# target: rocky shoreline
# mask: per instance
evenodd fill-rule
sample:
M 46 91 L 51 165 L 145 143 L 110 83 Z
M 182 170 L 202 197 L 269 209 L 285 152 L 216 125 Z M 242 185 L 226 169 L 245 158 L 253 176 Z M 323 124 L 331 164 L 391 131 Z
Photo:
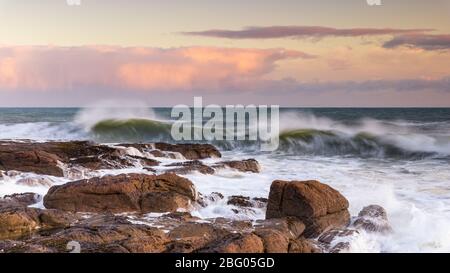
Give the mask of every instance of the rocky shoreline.
M 18 193 L 0 198 L 0 253 L 21 252 L 68 252 L 68 242 L 75 241 L 80 244 L 82 252 L 139 252 L 152 253 L 167 252 L 172 253 L 209 252 L 232 253 L 294 253 L 347 252 L 350 247 L 349 239 L 361 232 L 377 232 L 386 233 L 391 231 L 386 212 L 382 207 L 375 205 L 366 206 L 357 216 L 350 217 L 348 200 L 334 189 L 318 181 L 273 181 L 269 195 L 256 198 L 241 196 L 224 197 L 220 192 L 205 195 L 197 191 L 193 182 L 182 176 L 194 172 L 210 176 L 221 169 L 228 168 L 239 172 L 258 173 L 262 169 L 255 159 L 207 161 L 212 158 L 221 159 L 221 152 L 210 144 L 175 144 L 159 143 L 102 145 L 84 141 L 56 142 L 0 141 L 0 183 L 4 183 L 4 179 L 23 173 L 32 173 L 38 176 L 24 178 L 16 182 L 30 186 L 43 185 L 50 187 L 44 197 L 34 193 Z M 219 200 L 234 206 L 234 213 L 238 214 L 257 208 L 266 209 L 265 219 L 251 221 L 220 218 L 201 219 L 189 213 L 197 208 L 206 207 Z M 98 171 L 124 169 L 137 166 L 144 172 L 105 175 Z M 56 185 L 46 177 L 60 177 L 68 179 L 67 183 Z M 44 207 L 35 207 L 40 201 Z

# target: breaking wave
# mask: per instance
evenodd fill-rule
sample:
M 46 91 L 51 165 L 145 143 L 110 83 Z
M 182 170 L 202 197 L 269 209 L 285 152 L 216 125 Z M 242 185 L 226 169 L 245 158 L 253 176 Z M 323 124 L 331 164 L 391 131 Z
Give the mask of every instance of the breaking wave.
M 450 158 L 450 125 L 448 121 L 438 122 L 421 122 L 397 120 L 383 120 L 363 118 L 359 117 L 349 120 L 342 120 L 296 112 L 280 114 L 280 122 L 279 147 L 276 152 L 282 154 L 303 155 L 348 156 L 404 159 L 443 158 Z M 82 110 L 74 116 L 72 120 L 58 123 L 44 122 L 5 124 L 0 124 L 0 139 L 66 140 L 88 139 L 100 142 L 151 142 L 160 141 L 173 142 L 171 135 L 171 125 L 173 121 L 165 115 L 158 116 L 152 109 L 142 108 L 117 109 L 107 108 L 88 108 Z M 241 150 L 258 152 L 260 143 L 256 141 L 208 141 L 225 150 Z

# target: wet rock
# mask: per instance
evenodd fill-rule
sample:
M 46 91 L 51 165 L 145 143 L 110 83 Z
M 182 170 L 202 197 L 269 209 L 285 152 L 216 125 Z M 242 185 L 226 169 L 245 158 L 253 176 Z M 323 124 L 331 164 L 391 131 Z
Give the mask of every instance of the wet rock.
M 265 253 L 287 253 L 289 248 L 289 237 L 284 233 L 278 230 L 274 229 L 256 229 L 255 234 L 259 237 L 260 237 L 263 243 Z
M 356 219 L 353 224 L 354 228 L 363 229 L 369 232 L 379 232 L 383 233 L 390 232 L 392 229 L 388 220 L 387 214 L 386 210 L 382 207 L 377 205 L 369 205 L 371 206 L 364 207 L 358 215 Z
M 213 193 L 206 195 L 199 193 L 199 197 L 197 201 L 198 204 L 202 207 L 206 207 L 211 204 L 218 202 L 224 198 L 223 194 L 222 194 L 218 192 L 213 192 Z
M 156 228 L 143 225 L 132 224 L 123 217 L 108 215 L 103 216 L 98 216 L 93 219 L 86 220 L 48 236 L 35 237 L 26 241 L 29 244 L 37 245 L 48 249 L 52 252 L 67 252 L 67 243 L 74 240 L 80 244 L 82 253 L 97 252 L 140 253 L 147 253 L 162 252 L 166 249 L 165 245 L 168 241 L 167 237 L 164 232 Z
M 179 162 L 166 165 L 164 166 L 171 167 L 176 167 L 170 169 L 169 172 L 171 172 L 182 175 L 190 173 L 196 171 L 194 172 L 199 172 L 203 174 L 214 174 L 214 169 L 208 166 L 203 164 L 201 161 L 196 160 L 192 161 Z
M 230 234 L 219 240 L 211 243 L 203 249 L 198 250 L 198 252 L 205 253 L 264 253 L 264 245 L 262 239 L 256 235 L 252 233 L 244 234 L 235 234 Z
M 174 152 L 179 153 L 189 160 L 196 160 L 208 158 L 221 158 L 221 153 L 213 145 L 207 144 L 178 144 L 158 143 L 153 144 L 156 149 L 163 151 Z
M 41 201 L 42 200 L 42 196 L 38 194 L 34 193 L 19 193 L 21 194 L 16 194 L 8 195 L 4 196 L 3 199 L 4 201 L 8 201 L 17 203 L 21 205 L 26 206 L 32 205 Z
M 25 243 L 27 242 L 8 240 L 3 240 L 1 241 L 0 242 L 0 253 L 50 253 L 54 252 L 53 250 L 44 246 L 33 244 Z
M 268 205 L 266 215 L 266 219 L 274 218 L 278 218 L 286 216 L 293 216 L 299 218 L 306 224 L 305 237 L 316 237 L 326 230 L 331 228 L 347 226 L 350 220 L 350 216 L 348 210 L 348 201 L 339 192 L 328 186 L 317 181 L 283 181 L 277 180 L 272 183 L 270 191 Z
M 196 201 L 196 192 L 192 183 L 187 179 L 178 176 L 174 174 L 152 175 L 140 174 L 122 174 L 124 175 L 98 177 L 90 179 L 67 183 L 63 185 L 51 187 L 44 199 L 44 204 L 46 208 L 51 208 L 77 212 L 140 212 L 144 213 L 153 212 L 170 212 L 175 211 L 180 208 L 189 209 L 192 202 Z
M 289 239 L 296 239 L 300 237 L 303 233 L 305 229 L 305 224 L 297 218 L 293 217 L 287 217 L 283 218 L 276 218 L 256 221 L 255 226 L 255 231 L 264 230 L 276 230 L 281 232 Z
M 332 229 L 323 233 L 318 239 L 318 240 L 326 251 L 332 253 L 340 253 L 348 251 L 350 248 L 350 243 L 353 237 L 359 234 L 359 232 L 355 230 L 349 229 Z
M 30 202 L 31 194 L 24 195 L 11 195 L 13 196 L 0 199 L 0 239 L 6 239 L 17 238 L 30 235 L 37 231 L 66 227 L 74 223 L 81 218 L 79 217 L 81 216 L 55 210 L 45 210 L 26 207 Z
M 320 247 L 313 241 L 308 239 L 302 238 L 298 238 L 300 239 L 291 240 L 289 243 L 288 252 L 291 253 L 322 253 L 322 251 Z
M 6 203 L 2 202 L 0 205 L 0 240 L 2 239 L 15 238 L 30 234 L 39 227 L 38 214 L 39 210 L 25 207 L 14 203 Z
M 144 157 L 136 156 L 130 156 L 130 157 L 139 161 L 142 166 L 147 167 L 157 166 L 161 163 L 159 161 L 152 159 Z
M 231 168 L 237 170 L 241 172 L 246 172 L 259 173 L 261 168 L 258 162 L 254 159 L 246 159 L 248 160 L 232 161 L 227 161 L 219 162 L 212 167 L 217 168 L 224 168 L 226 167 Z
M 230 198 L 229 196 L 227 203 L 228 205 L 232 205 L 243 208 L 247 207 L 254 208 L 261 208 L 265 207 L 267 203 L 267 199 L 263 198 L 253 198 L 242 196 L 231 196 Z
M 154 166 L 157 162 L 150 159 L 134 157 L 126 153 L 123 149 L 102 145 L 98 145 L 94 143 L 86 141 L 54 142 L 37 143 L 33 142 L 8 142 L 2 141 L 0 147 L 0 170 L 8 171 L 10 170 L 62 177 L 65 175 L 64 168 L 83 167 L 91 170 L 124 168 L 133 166 L 134 162 L 137 160 L 141 161 L 144 165 Z
M 81 219 L 81 216 L 73 213 L 56 210 L 50 209 L 48 210 L 40 210 L 40 212 L 38 216 L 40 224 L 43 228 L 62 228 L 67 227 L 71 225 Z
M 44 174 L 63 177 L 64 174 L 62 169 L 58 165 L 60 158 L 55 155 L 42 150 L 38 150 L 32 147 L 19 144 L 14 145 L 0 145 L 0 169 L 7 171 L 9 170 L 13 170 L 25 172 L 32 172 L 38 174 Z
M 190 253 L 195 251 L 206 246 L 206 245 L 227 235 L 231 233 L 230 232 L 218 226 L 211 223 L 200 223 L 192 222 L 190 223 L 185 223 L 177 227 L 170 231 L 168 235 L 171 241 L 167 246 L 167 252 L 178 253 Z

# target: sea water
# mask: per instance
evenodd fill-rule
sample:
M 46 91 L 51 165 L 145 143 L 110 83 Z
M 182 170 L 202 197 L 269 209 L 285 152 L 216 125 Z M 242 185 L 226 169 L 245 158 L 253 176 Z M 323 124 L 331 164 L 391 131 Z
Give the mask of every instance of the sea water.
M 387 234 L 370 234 L 362 232 L 351 240 L 351 252 L 450 252 L 450 109 L 374 108 L 367 109 L 353 108 L 285 108 L 280 110 L 280 148 L 273 153 L 261 152 L 255 146 L 248 143 L 231 143 L 220 146 L 224 159 L 236 159 L 255 158 L 260 162 L 262 169 L 260 174 L 242 173 L 224 169 L 213 175 L 191 174 L 186 175 L 203 195 L 218 192 L 226 196 L 239 195 L 254 197 L 267 197 L 271 182 L 276 179 L 291 180 L 318 180 L 337 189 L 349 200 L 351 216 L 356 216 L 364 206 L 375 204 L 383 206 L 387 211 L 394 232 Z M 92 140 L 100 143 L 121 142 L 170 141 L 165 127 L 158 123 L 170 123 L 170 108 L 149 109 L 145 108 L 112 109 L 108 108 L 2 108 L 0 112 L 0 139 L 45 141 L 52 140 Z M 217 217 L 226 217 L 238 219 L 263 219 L 265 213 L 264 209 L 254 209 L 241 214 L 234 213 L 231 206 L 227 205 L 225 198 L 193 212 L 197 216 L 204 218 Z M 36 175 L 22 173 L 12 177 L 6 177 L 0 181 L 0 195 L 23 192 L 47 193 L 48 185 L 27 186 L 14 183 L 19 179 Z M 138 166 L 132 169 L 103 171 L 99 174 L 144 171 Z M 71 179 L 50 177 L 54 184 L 66 183 Z

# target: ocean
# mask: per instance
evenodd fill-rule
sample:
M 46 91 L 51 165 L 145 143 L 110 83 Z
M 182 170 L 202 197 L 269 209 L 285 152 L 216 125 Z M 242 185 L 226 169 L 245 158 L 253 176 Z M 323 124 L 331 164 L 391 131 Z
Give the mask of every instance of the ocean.
M 349 200 L 351 216 L 356 216 L 363 207 L 373 204 L 381 205 L 386 209 L 394 232 L 387 234 L 372 234 L 362 232 L 351 241 L 351 252 L 450 252 L 450 108 L 281 108 L 280 113 L 280 147 L 274 152 L 263 152 L 258 149 L 258 143 L 244 141 L 214 142 L 223 153 L 225 159 L 256 158 L 263 168 L 260 174 L 239 173 L 227 170 L 212 175 L 192 174 L 184 175 L 193 182 L 201 193 L 220 192 L 226 196 L 239 195 L 254 197 L 268 197 L 270 183 L 275 179 L 292 180 L 318 180 L 339 190 Z M 0 108 L 0 139 L 44 141 L 55 140 L 90 140 L 103 143 L 170 141 L 171 108 Z M 237 216 L 224 201 L 197 210 L 192 213 L 202 218 L 223 217 L 246 219 L 264 219 L 263 209 Z M 33 187 L 15 184 L 13 179 L 4 178 L 0 183 L 0 196 L 21 192 L 33 192 L 45 194 L 49 187 L 41 186 Z M 124 170 L 111 170 L 104 173 L 141 172 L 137 167 Z M 69 180 L 55 178 L 56 183 L 64 183 Z

